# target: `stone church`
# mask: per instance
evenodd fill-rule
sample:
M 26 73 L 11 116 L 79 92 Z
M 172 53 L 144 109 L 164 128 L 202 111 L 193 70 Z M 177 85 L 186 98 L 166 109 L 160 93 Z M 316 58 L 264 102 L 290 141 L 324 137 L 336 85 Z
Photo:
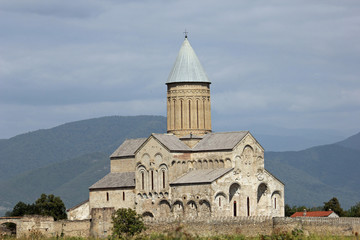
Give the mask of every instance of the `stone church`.
M 148 138 L 131 139 L 124 141 L 110 157 L 111 168 L 110 173 L 91 186 L 89 190 L 89 200 L 69 210 L 68 214 L 70 220 L 89 218 L 93 220 L 104 218 L 104 212 L 113 211 L 119 208 L 132 208 L 145 217 L 154 218 L 180 217 L 185 218 L 231 216 L 264 216 L 277 217 L 284 216 L 284 184 L 264 168 L 264 150 L 249 131 L 221 132 L 216 133 L 212 131 L 211 125 L 210 82 L 186 35 L 167 81 L 167 133 L 161 134 L 151 134 Z

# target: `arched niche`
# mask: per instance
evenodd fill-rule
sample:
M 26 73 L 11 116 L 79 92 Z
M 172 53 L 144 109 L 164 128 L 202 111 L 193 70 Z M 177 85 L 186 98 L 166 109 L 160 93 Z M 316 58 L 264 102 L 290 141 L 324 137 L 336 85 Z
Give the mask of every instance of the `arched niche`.
M 230 185 L 229 190 L 229 202 L 231 202 L 235 196 L 239 196 L 240 194 L 240 185 L 238 183 L 234 183 Z
M 185 211 L 187 216 L 190 217 L 197 217 L 198 215 L 198 208 L 196 202 L 192 200 L 191 200 L 187 202 L 186 207 L 186 211 Z
M 170 203 L 166 200 L 161 200 L 159 203 L 160 217 L 167 217 L 169 216 L 171 211 L 171 207 Z
M 178 200 L 176 201 L 175 201 L 172 207 L 172 210 L 175 217 L 180 217 L 184 215 L 184 206 L 182 201 Z

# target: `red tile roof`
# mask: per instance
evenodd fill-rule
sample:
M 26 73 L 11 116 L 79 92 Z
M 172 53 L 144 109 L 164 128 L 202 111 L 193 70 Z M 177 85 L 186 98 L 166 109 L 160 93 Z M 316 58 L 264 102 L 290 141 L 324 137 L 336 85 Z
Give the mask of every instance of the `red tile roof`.
M 328 217 L 331 213 L 332 215 L 333 211 L 310 211 L 305 213 L 307 214 L 304 216 L 304 212 L 297 212 L 290 216 L 290 217 Z

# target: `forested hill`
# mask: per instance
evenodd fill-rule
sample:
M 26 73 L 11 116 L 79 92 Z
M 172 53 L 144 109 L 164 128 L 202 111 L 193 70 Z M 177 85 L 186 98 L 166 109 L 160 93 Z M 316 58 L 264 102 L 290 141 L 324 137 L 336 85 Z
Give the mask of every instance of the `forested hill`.
M 101 152 L 109 155 L 127 138 L 147 137 L 152 133 L 162 133 L 166 131 L 166 118 L 161 116 L 138 116 L 128 117 L 112 116 L 92 119 L 68 123 L 46 130 L 40 130 L 16 136 L 7 140 L 0 141 L 0 181 L 29 170 L 39 168 L 57 162 L 62 161 L 79 156 L 86 153 Z
M 337 197 L 342 205 L 346 208 L 360 201 L 360 140 L 360 133 L 359 133 L 343 141 L 333 144 L 314 147 L 301 151 L 279 152 L 265 152 L 265 167 L 282 180 L 285 184 L 285 194 L 287 202 L 291 204 L 314 206 L 319 205 L 333 197 Z

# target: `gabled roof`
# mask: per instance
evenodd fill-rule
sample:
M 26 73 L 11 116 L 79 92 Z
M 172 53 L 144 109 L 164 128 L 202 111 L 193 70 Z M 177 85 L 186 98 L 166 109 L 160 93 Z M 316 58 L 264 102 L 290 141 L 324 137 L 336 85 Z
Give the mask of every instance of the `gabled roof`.
M 172 185 L 195 184 L 204 183 L 211 183 L 217 179 L 223 176 L 232 170 L 234 169 L 232 168 L 219 168 L 217 169 L 209 169 L 193 170 L 182 176 L 171 183 L 169 184 Z
M 124 188 L 135 187 L 135 172 L 123 172 L 121 173 L 110 173 L 108 174 L 90 187 L 89 190 L 103 189 Z
M 111 158 L 125 157 L 129 157 L 134 156 L 137 149 L 145 142 L 147 138 L 140 138 L 136 139 L 128 139 L 123 142 L 114 152 L 110 157 Z
M 333 213 L 335 212 L 333 211 L 311 211 L 307 212 L 297 212 L 290 216 L 291 217 L 327 217 Z
M 191 148 L 184 143 L 177 137 L 175 135 L 169 134 L 154 134 L 153 132 L 152 136 L 154 137 L 161 143 L 170 151 L 191 151 Z
M 166 84 L 180 82 L 201 82 L 210 83 L 210 82 L 198 58 L 186 37 L 181 47 L 179 52 L 172 70 L 170 73 Z
M 225 150 L 232 150 L 248 133 L 248 131 L 241 131 L 237 132 L 229 132 L 211 133 L 205 134 L 203 138 L 192 150 L 195 151 L 204 151 Z

